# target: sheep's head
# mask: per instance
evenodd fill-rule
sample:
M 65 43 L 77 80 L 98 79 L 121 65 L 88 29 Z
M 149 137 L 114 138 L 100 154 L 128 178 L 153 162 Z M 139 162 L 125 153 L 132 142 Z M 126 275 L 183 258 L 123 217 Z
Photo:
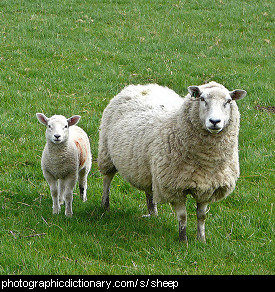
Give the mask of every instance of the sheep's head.
M 60 115 L 55 115 L 50 118 L 47 118 L 44 114 L 40 113 L 36 114 L 38 121 L 43 124 L 47 127 L 46 132 L 46 136 L 47 140 L 55 144 L 59 144 L 64 142 L 68 140 L 69 134 L 69 127 L 78 123 L 80 116 L 73 116 L 67 120 L 64 116 Z
M 229 122 L 231 113 L 231 108 L 236 100 L 242 99 L 246 95 L 246 91 L 238 89 L 230 92 L 225 87 L 213 82 L 209 83 L 213 86 L 193 86 L 188 87 L 188 91 L 192 97 L 198 98 L 199 102 L 199 117 L 205 129 L 212 133 L 216 134 L 223 130 Z M 214 87 L 213 85 L 218 85 Z

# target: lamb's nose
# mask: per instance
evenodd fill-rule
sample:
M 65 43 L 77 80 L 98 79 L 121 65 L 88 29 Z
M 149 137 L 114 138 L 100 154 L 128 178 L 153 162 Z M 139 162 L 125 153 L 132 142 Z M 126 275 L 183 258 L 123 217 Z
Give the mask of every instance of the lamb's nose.
M 219 119 L 212 119 L 210 118 L 209 120 L 214 126 L 220 122 L 222 121 Z
M 61 136 L 62 135 L 56 134 L 53 136 L 58 140 Z

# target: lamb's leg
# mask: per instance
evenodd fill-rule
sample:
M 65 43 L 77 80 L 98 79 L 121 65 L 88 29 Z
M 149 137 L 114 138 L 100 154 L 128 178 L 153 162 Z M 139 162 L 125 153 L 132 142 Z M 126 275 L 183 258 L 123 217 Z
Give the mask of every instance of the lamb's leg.
M 53 211 L 53 214 L 59 214 L 60 210 L 60 207 L 58 195 L 58 190 L 57 181 L 55 184 L 50 186 L 51 194 L 53 203 L 52 207 Z
M 185 200 L 180 202 L 174 203 L 172 203 L 172 205 L 176 213 L 178 219 L 179 225 L 179 240 L 181 241 L 185 241 L 187 242 L 186 228 L 187 226 L 187 218 L 186 201 L 186 197 Z
M 58 180 L 57 180 L 49 173 L 45 171 L 43 173 L 45 178 L 47 181 L 49 185 L 52 199 L 53 203 L 52 207 L 53 209 L 53 214 L 59 214 L 60 210 L 59 198 L 58 191 Z
M 103 192 L 101 205 L 108 210 L 109 210 L 109 199 L 110 185 L 113 178 L 115 174 L 115 173 L 116 172 L 104 175 L 103 182 Z
M 59 180 L 58 181 L 58 192 L 59 204 L 62 205 L 64 204 L 64 195 L 65 187 L 63 181 Z
M 73 195 L 73 190 L 77 180 L 77 176 L 75 175 L 76 176 L 71 176 L 67 177 L 64 181 L 65 187 L 64 197 L 65 201 L 65 215 L 69 217 L 72 217 L 73 213 L 72 209 Z
M 88 173 L 86 169 L 85 168 L 83 169 L 79 172 L 79 180 L 78 178 L 79 183 L 80 197 L 84 203 L 85 202 L 87 201 L 87 179 Z
M 206 215 L 207 203 L 197 203 L 197 236 L 198 240 L 201 240 L 202 242 L 206 242 L 205 235 L 205 223 Z
M 148 193 L 146 193 L 146 199 L 148 211 L 148 215 L 144 215 L 144 217 L 151 216 L 156 216 L 158 215 L 157 204 L 153 202 L 153 195 Z

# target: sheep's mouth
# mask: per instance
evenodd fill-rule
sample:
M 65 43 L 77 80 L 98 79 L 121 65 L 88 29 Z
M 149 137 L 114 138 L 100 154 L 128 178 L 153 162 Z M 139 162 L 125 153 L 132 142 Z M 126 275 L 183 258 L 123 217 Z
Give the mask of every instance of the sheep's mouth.
M 59 139 L 56 138 L 54 140 L 53 138 L 53 143 L 58 144 L 62 142 L 61 139 L 57 138 Z
M 214 126 L 212 127 L 207 128 L 208 131 L 213 134 L 217 134 L 221 131 L 222 131 L 223 128 L 218 127 Z

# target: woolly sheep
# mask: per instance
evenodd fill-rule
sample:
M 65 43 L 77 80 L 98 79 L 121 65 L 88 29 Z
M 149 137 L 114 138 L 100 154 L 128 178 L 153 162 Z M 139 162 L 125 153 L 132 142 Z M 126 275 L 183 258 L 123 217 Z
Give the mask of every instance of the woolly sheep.
M 81 116 L 75 115 L 68 119 L 61 115 L 55 115 L 48 119 L 43 113 L 38 113 L 36 114 L 38 121 L 47 126 L 46 133 L 46 144 L 42 156 L 41 163 L 43 174 L 49 185 L 53 202 L 53 214 L 58 214 L 60 211 L 60 205 L 63 204 L 65 198 L 65 215 L 71 217 L 73 213 L 72 208 L 73 194 L 73 190 L 78 179 L 79 185 L 81 199 L 85 202 L 87 199 L 87 177 L 91 167 L 91 156 L 90 145 L 88 137 L 84 130 L 77 126 L 75 126 L 78 122 Z
M 127 87 L 111 100 L 103 113 L 100 129 L 99 143 L 98 166 L 103 176 L 103 188 L 102 205 L 109 209 L 109 196 L 110 184 L 116 172 L 138 189 L 145 191 L 149 215 L 157 215 L 157 203 L 170 202 L 176 213 L 179 224 L 179 239 L 187 241 L 186 230 L 187 221 L 186 198 L 189 193 L 194 197 L 197 203 L 198 240 L 205 241 L 205 224 L 207 205 L 226 197 L 234 190 L 239 173 L 238 147 L 239 113 L 235 100 L 241 99 L 246 95 L 246 91 L 240 90 L 229 91 L 222 85 L 215 82 L 211 82 L 205 85 L 188 87 L 188 95 L 183 99 L 173 91 L 155 84 L 143 85 L 131 85 Z

